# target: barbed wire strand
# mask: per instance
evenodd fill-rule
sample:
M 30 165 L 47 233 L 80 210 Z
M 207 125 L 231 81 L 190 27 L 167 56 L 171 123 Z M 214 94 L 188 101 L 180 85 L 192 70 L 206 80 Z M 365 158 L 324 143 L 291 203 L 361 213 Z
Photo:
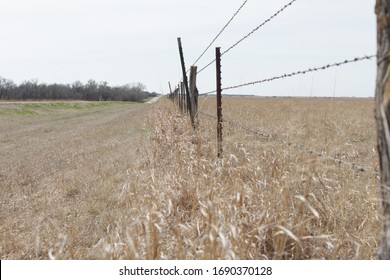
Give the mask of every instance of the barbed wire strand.
M 230 51 L 234 48 L 252 35 L 262 27 L 276 17 L 281 13 L 295 2 L 298 0 L 293 0 L 284 6 L 270 17 L 263 22 L 246 35 L 239 40 L 231 46 L 225 51 L 221 54 L 221 57 Z M 202 68 L 197 72 L 198 74 L 200 73 L 212 65 L 216 60 L 215 59 Z
M 239 8 L 230 19 L 227 23 L 206 48 L 193 64 L 194 65 L 200 60 L 213 44 L 219 37 L 230 24 L 233 20 L 238 14 L 246 4 L 248 1 L 249 0 L 245 0 Z
M 326 154 L 322 152 L 319 152 L 313 149 L 305 147 L 304 145 L 295 143 L 290 141 L 287 141 L 278 137 L 267 132 L 263 132 L 250 128 L 243 126 L 240 122 L 223 119 L 223 123 L 226 123 L 244 130 L 268 139 L 282 143 L 282 144 L 296 148 L 299 150 L 321 158 L 323 159 L 330 160 L 336 163 L 344 165 L 361 172 L 367 173 L 379 176 L 379 173 L 374 171 L 370 168 L 368 168 L 356 163 L 346 161 L 339 158 L 333 157 Z M 206 116 L 210 118 L 217 119 L 216 117 L 204 112 L 200 112 L 198 113 Z
M 261 80 L 246 83 L 234 86 L 226 87 L 227 88 L 222 88 L 222 90 L 227 90 L 239 88 L 257 84 L 269 82 L 276 80 L 283 79 L 291 77 L 298 75 L 304 75 L 311 72 L 314 72 L 322 70 L 326 70 L 330 68 L 337 67 L 348 64 L 366 60 L 369 60 L 377 56 L 375 55 L 371 55 L 369 56 L 357 57 L 353 59 L 345 60 L 341 62 L 337 62 L 332 64 L 328 64 L 324 66 L 316 67 L 307 69 L 307 70 L 298 71 L 287 74 L 285 74 Z M 204 93 L 198 95 L 206 95 L 217 92 L 216 91 L 217 90 L 211 91 Z

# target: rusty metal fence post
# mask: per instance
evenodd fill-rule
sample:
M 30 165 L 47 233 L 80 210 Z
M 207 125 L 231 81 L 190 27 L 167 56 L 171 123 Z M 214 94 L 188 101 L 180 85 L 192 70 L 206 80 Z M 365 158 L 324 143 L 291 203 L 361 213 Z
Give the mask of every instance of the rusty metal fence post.
M 217 146 L 218 152 L 218 158 L 221 158 L 223 150 L 222 145 L 222 94 L 221 73 L 221 56 L 220 47 L 216 47 L 216 83 L 217 89 L 216 93 L 217 101 L 217 134 L 218 148 Z
M 180 57 L 182 70 L 184 87 L 185 87 L 186 103 L 187 111 L 189 111 L 191 106 L 190 107 L 190 102 L 189 89 L 188 80 L 185 67 L 185 63 L 184 58 L 182 45 L 180 36 L 179 38 L 177 38 L 179 50 Z
M 173 94 L 171 84 L 172 83 L 168 82 L 170 92 L 169 97 L 171 99 L 173 99 Z

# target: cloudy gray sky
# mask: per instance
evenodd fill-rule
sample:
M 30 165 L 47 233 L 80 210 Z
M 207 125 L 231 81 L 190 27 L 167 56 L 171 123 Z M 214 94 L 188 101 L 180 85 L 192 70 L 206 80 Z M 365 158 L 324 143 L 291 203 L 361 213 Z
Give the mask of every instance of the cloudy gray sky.
M 240 0 L 20 0 L 0 0 L 0 76 L 11 79 L 18 83 L 34 78 L 47 83 L 71 83 L 77 80 L 85 82 L 89 79 L 107 82 L 111 85 L 139 82 L 145 84 L 148 90 L 167 93 L 169 80 L 173 85 L 180 81 L 180 64 L 177 46 L 177 37 L 181 37 L 187 66 L 193 63 L 244 1 Z M 228 53 L 222 58 L 223 86 L 226 87 L 271 77 L 277 75 L 376 53 L 376 24 L 374 10 L 375 0 L 297 0 L 294 4 Z M 366 61 L 303 76 L 232 90 L 225 93 L 234 93 L 266 95 L 317 96 L 374 96 L 376 64 L 373 60 Z M 277 11 L 291 0 L 248 0 L 246 5 L 217 41 L 196 65 L 200 68 L 212 61 L 217 46 L 225 50 Z M 201 93 L 215 89 L 215 67 L 211 66 L 198 75 L 198 88 Z

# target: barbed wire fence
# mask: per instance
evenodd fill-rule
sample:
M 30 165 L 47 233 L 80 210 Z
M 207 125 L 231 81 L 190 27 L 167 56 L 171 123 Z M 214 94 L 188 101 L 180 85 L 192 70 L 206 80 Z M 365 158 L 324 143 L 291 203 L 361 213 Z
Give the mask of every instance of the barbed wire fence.
M 211 42 L 201 54 L 192 65 L 194 66 L 205 54 L 210 48 L 213 44 L 221 35 L 226 29 L 234 19 L 239 13 L 246 4 L 247 4 L 248 0 L 245 0 L 242 4 L 234 14 L 231 18 L 224 26 L 221 30 Z
M 279 15 L 290 6 L 295 2 L 298 0 L 293 0 L 284 6 L 276 12 L 270 17 L 268 18 L 243 37 L 241 38 L 227 49 L 227 50 L 222 53 L 221 52 L 221 57 L 232 50 L 232 49 L 236 47 L 245 40 L 247 39 L 257 31 Z M 216 59 L 213 60 L 203 67 L 197 72 L 198 74 L 202 72 L 209 67 L 215 63 Z
M 259 80 L 237 85 L 222 88 L 222 90 L 227 90 L 240 88 L 262 83 L 271 82 L 275 80 L 285 79 L 288 78 L 299 75 L 304 75 L 310 73 L 319 71 L 323 70 L 327 70 L 331 68 L 338 67 L 348 64 L 359 62 L 364 60 L 368 60 L 372 59 L 376 57 L 376 55 L 369 55 L 371 56 L 365 55 L 367 56 L 352 58 L 354 59 L 347 59 L 340 62 L 336 62 L 331 64 L 328 64 L 323 66 L 315 67 L 290 73 L 288 74 L 283 74 L 279 75 L 269 78 Z M 216 90 L 214 90 L 207 92 L 199 94 L 201 95 L 208 95 L 216 92 Z
M 315 156 L 324 159 L 332 161 L 341 165 L 343 165 L 356 170 L 359 171 L 379 176 L 379 173 L 370 168 L 361 165 L 357 163 L 346 161 L 342 159 L 335 157 L 330 156 L 323 152 L 320 152 L 313 149 L 305 146 L 301 144 L 286 140 L 268 132 L 256 130 L 257 129 L 247 127 L 239 123 L 241 122 L 229 120 L 224 117 L 223 121 L 224 124 L 228 124 L 230 125 L 272 141 L 278 142 L 286 146 L 292 147 L 297 149 L 301 151 Z M 216 119 L 216 117 L 204 112 L 199 112 L 199 114 L 203 115 L 209 118 Z
M 238 121 L 222 118 L 222 91 L 227 90 L 236 89 L 253 85 L 266 83 L 278 80 L 290 78 L 300 75 L 327 70 L 333 68 L 378 58 L 376 55 L 364 55 L 362 56 L 310 68 L 289 73 L 282 74 L 271 77 L 248 82 L 241 84 L 220 88 L 201 93 L 199 93 L 195 85 L 192 87 L 194 92 L 188 92 L 188 94 L 184 91 L 185 87 L 181 82 L 173 93 L 169 94 L 172 100 L 177 100 L 176 102 L 185 112 L 185 96 L 192 96 L 198 100 L 198 96 L 206 96 L 216 93 L 217 99 L 217 112 L 216 116 L 198 110 L 198 106 L 196 103 L 196 112 L 190 112 L 195 116 L 202 115 L 217 120 L 217 131 L 218 146 L 222 140 L 222 124 L 232 126 L 243 130 L 253 134 L 281 144 L 285 146 L 296 148 L 302 152 L 309 154 L 322 159 L 331 161 L 337 164 L 353 169 L 357 171 L 379 176 L 379 173 L 372 169 L 355 162 L 351 162 L 335 157 L 326 154 L 292 141 L 287 140 L 267 132 L 252 128 L 247 127 L 243 125 Z M 289 2 L 252 30 L 233 44 L 227 48 L 224 52 L 220 53 L 220 48 L 217 48 L 219 53 L 214 60 L 208 63 L 198 71 L 195 65 L 204 55 L 226 29 L 247 3 L 249 0 L 245 0 L 233 16 L 195 61 L 191 67 L 191 78 L 196 80 L 196 74 L 199 74 L 215 63 L 216 63 L 217 80 L 217 85 L 221 76 L 221 67 L 219 62 L 221 58 L 271 21 L 278 17 L 298 0 L 294 0 Z M 219 158 L 222 153 L 222 147 L 218 147 L 218 153 Z M 187 74 L 190 69 L 186 70 Z M 194 129 L 196 127 L 193 122 Z

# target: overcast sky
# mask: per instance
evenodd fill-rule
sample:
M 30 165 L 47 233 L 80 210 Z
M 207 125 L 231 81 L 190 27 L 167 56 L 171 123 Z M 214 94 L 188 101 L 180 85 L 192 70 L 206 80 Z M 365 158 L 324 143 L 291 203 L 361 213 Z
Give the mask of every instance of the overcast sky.
M 87 80 L 106 81 L 112 86 L 135 82 L 146 84 L 147 90 L 164 93 L 168 92 L 168 80 L 173 84 L 179 83 L 181 70 L 176 38 L 181 36 L 187 68 L 192 64 L 242 4 L 243 0 L 6 0 L 0 0 L 0 76 L 13 80 L 17 83 L 33 78 L 46 83 L 71 83 L 79 79 L 84 84 Z M 366 55 L 376 54 L 376 21 L 374 11 L 375 0 L 297 0 L 294 4 L 228 53 L 222 57 L 223 87 L 231 86 Z M 303 76 L 224 92 L 264 95 L 319 96 L 356 96 L 361 97 L 374 96 L 376 69 L 376 62 L 366 61 Z M 197 64 L 200 69 L 214 58 L 216 47 L 221 47 L 222 52 L 248 33 L 291 0 L 248 0 L 246 5 L 213 46 Z M 214 65 L 198 75 L 198 86 L 200 93 L 215 90 L 215 69 Z

